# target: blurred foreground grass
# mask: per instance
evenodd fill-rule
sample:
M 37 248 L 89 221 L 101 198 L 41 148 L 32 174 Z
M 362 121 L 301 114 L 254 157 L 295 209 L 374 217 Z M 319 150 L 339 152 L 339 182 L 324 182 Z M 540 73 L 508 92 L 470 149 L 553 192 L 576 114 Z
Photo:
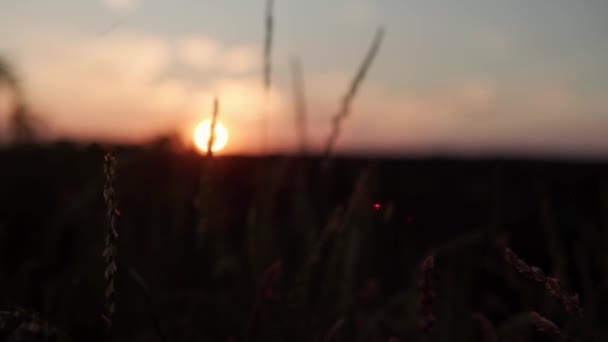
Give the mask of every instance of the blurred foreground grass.
M 532 309 L 551 319 L 567 333 L 586 341 L 602 341 L 608 336 L 603 323 L 608 321 L 608 233 L 608 164 L 513 160 L 420 160 L 336 158 L 327 170 L 316 157 L 214 157 L 207 189 L 200 189 L 199 180 L 206 160 L 191 152 L 175 152 L 161 146 L 116 148 L 118 165 L 115 188 L 120 209 L 114 341 L 387 341 L 394 337 L 404 341 L 456 341 L 487 340 L 474 313 L 482 313 L 496 328 L 500 341 L 528 341 L 540 339 L 526 313 Z M 0 308 L 10 310 L 18 306 L 40 313 L 41 318 L 64 333 L 60 339 L 79 341 L 100 341 L 106 338 L 103 319 L 104 287 L 102 254 L 107 226 L 103 196 L 103 150 L 97 146 L 78 146 L 65 143 L 46 146 L 24 146 L 0 150 Z M 570 320 L 559 302 L 546 295 L 545 290 L 521 277 L 504 263 L 501 250 L 507 246 L 548 274 L 558 276 L 566 290 L 580 294 L 585 313 L 583 321 Z M 430 253 L 435 255 L 433 311 L 437 321 L 427 336 L 418 331 L 419 308 L 417 287 L 421 262 Z M 201 214 L 208 222 L 199 230 Z

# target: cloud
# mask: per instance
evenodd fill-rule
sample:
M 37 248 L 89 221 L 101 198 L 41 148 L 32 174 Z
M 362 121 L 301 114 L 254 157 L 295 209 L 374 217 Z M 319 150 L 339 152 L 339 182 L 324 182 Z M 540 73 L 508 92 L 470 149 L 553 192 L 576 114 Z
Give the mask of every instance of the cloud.
M 222 54 L 221 49 L 218 43 L 211 39 L 205 38 L 186 37 L 178 40 L 175 44 L 177 61 L 187 66 L 198 69 L 213 69 L 218 67 L 221 63 L 220 59 Z
M 214 95 L 220 97 L 220 118 L 229 129 L 232 137 L 227 149 L 232 152 L 255 152 L 260 146 L 260 131 L 263 108 L 260 76 L 256 71 L 260 62 L 257 50 L 247 45 L 227 46 L 210 37 L 200 35 L 170 39 L 164 36 L 121 29 L 102 37 L 64 30 L 36 30 L 2 40 L 17 61 L 28 99 L 33 107 L 49 124 L 48 136 L 64 135 L 86 139 L 114 139 L 140 141 L 171 129 L 179 130 L 187 140 L 195 124 L 209 115 Z M 469 152 L 474 151 L 588 151 L 605 154 L 608 150 L 605 133 L 608 128 L 608 98 L 583 92 L 571 83 L 516 77 L 510 80 L 462 78 L 424 87 L 413 85 L 400 88 L 386 84 L 370 73 L 353 104 L 351 116 L 345 120 L 337 146 L 338 151 L 364 150 L 408 152 L 433 151 Z M 305 75 L 309 114 L 309 136 L 313 148 L 321 149 L 329 132 L 331 120 L 352 77 L 349 73 L 312 71 Z M 295 144 L 291 89 L 277 69 L 276 85 L 270 98 L 270 143 L 274 149 L 293 149 Z M 193 77 L 191 71 L 206 71 L 205 77 Z
M 369 78 L 363 84 L 353 104 L 351 115 L 344 121 L 336 149 L 343 151 L 390 151 L 398 153 L 443 152 L 470 153 L 513 152 L 534 154 L 539 153 L 570 153 L 575 155 L 583 152 L 607 155 L 608 142 L 600 137 L 608 127 L 608 120 L 604 115 L 608 110 L 608 99 L 586 94 L 567 84 L 550 84 L 544 81 L 513 83 L 470 79 L 425 89 L 418 89 L 414 86 L 404 89 L 395 89 Z M 351 78 L 345 73 L 318 73 L 307 76 L 307 87 L 309 91 L 311 138 L 317 149 L 321 148 L 329 131 L 329 122 L 339 107 L 339 103 Z
M 132 9 L 138 4 L 138 0 L 102 0 L 103 5 L 104 5 L 110 9 L 115 11 L 124 12 L 128 11 Z
M 253 117 L 259 117 L 259 81 L 243 74 L 255 67 L 251 61 L 255 60 L 247 46 L 226 47 L 209 37 L 201 36 L 179 39 L 187 53 L 176 51 L 174 41 L 163 36 L 122 29 L 105 36 L 89 36 L 83 33 L 64 30 L 35 30 L 21 35 L 19 40 L 7 41 L 18 60 L 28 99 L 33 107 L 49 124 L 48 136 L 68 135 L 86 139 L 95 138 L 141 141 L 165 130 L 175 129 L 188 134 L 189 127 L 208 114 L 214 96 L 220 96 L 222 104 L 222 119 L 235 126 L 251 123 Z M 213 70 L 214 76 L 200 79 L 192 77 L 191 73 L 174 73 L 174 63 L 178 56 L 189 57 L 188 66 Z M 273 96 L 279 104 L 281 96 L 277 91 Z
M 260 52 L 257 49 L 250 46 L 222 47 L 219 43 L 211 39 L 203 37 L 184 37 L 176 41 L 175 46 L 175 57 L 178 62 L 185 66 L 193 69 L 206 71 L 213 70 L 228 74 L 244 74 L 257 70 L 261 62 Z
M 101 39 L 92 39 L 76 34 L 59 32 L 45 38 L 54 43 L 52 49 L 39 51 L 34 44 L 24 59 L 24 75 L 32 103 L 43 113 L 52 116 L 52 124 L 59 131 L 69 131 L 100 136 L 104 134 L 113 135 L 142 134 L 142 128 L 160 124 L 158 115 L 153 114 L 167 105 L 160 106 L 159 90 L 167 86 L 162 82 L 158 82 L 158 77 L 167 66 L 169 59 L 169 47 L 162 39 L 150 36 L 142 36 L 132 33 L 122 33 L 108 36 Z

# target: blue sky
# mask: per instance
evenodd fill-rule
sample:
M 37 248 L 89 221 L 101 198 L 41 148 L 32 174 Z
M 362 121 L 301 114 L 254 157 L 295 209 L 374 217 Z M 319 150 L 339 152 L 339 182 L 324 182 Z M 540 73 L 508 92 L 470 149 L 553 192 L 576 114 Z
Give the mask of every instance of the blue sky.
M 271 99 L 271 146 L 277 150 L 292 150 L 295 144 L 288 63 L 290 56 L 297 56 L 303 61 L 309 106 L 309 131 L 313 149 L 321 146 L 329 130 L 329 122 L 378 25 L 388 28 L 384 45 L 360 93 L 337 145 L 340 151 L 366 150 L 383 153 L 477 153 L 608 155 L 608 20 L 608 2 L 602 0 L 422 1 L 390 0 L 276 0 L 276 34 L 274 54 L 274 89 Z M 261 108 L 260 72 L 264 1 L 244 0 L 201 1 L 135 0 L 4 0 L 0 2 L 0 53 L 9 58 L 23 79 L 28 99 L 46 123 L 46 135 L 50 138 L 64 136 L 80 139 L 112 139 L 140 141 L 166 131 L 177 131 L 187 139 L 195 123 L 208 116 L 213 96 L 219 94 L 222 105 L 221 119 L 232 134 L 227 153 L 256 152 Z

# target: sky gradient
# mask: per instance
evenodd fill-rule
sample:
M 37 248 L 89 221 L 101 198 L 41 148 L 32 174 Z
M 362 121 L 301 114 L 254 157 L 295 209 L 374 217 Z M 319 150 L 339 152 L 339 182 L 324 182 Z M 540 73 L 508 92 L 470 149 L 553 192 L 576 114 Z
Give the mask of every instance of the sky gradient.
M 297 148 L 288 61 L 292 55 L 302 59 L 309 111 L 308 130 L 312 149 L 319 149 L 330 131 L 330 121 L 378 26 L 387 28 L 384 44 L 362 87 L 336 146 L 341 152 L 494 154 L 571 155 L 608 155 L 608 0 L 417 1 L 413 0 L 276 0 L 273 90 L 270 108 L 270 149 L 289 152 Z M 214 95 L 220 96 L 220 119 L 232 134 L 225 153 L 255 153 L 259 147 L 259 118 L 262 111 L 261 69 L 264 0 L 240 0 L 205 1 L 195 0 L 1 0 L 0 5 L 0 54 L 9 59 L 22 79 L 28 101 L 45 123 L 44 137 L 51 139 L 61 137 L 142 142 L 156 135 L 175 131 L 188 138 L 197 122 L 209 117 Z M 0 129 L 5 129 L 6 112 L 0 122 Z

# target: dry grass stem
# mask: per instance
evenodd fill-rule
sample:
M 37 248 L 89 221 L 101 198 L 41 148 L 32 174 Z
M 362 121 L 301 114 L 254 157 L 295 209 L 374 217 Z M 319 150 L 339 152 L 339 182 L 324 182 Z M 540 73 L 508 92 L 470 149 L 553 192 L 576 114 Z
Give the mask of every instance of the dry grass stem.
M 108 230 L 106 235 L 105 248 L 103 254 L 105 261 L 105 268 L 104 277 L 106 281 L 105 294 L 105 311 L 102 317 L 106 322 L 109 330 L 112 326 L 112 321 L 115 311 L 115 279 L 117 271 L 117 261 L 118 242 L 117 221 L 120 215 L 115 196 L 114 182 L 116 171 L 116 159 L 111 153 L 107 153 L 104 158 L 104 171 L 106 180 L 103 193 L 106 205 L 108 224 Z
M 213 108 L 212 119 L 210 126 L 210 132 L 207 144 L 207 157 L 209 158 L 213 156 L 213 149 L 215 142 L 216 139 L 215 130 L 217 123 L 217 119 L 219 111 L 219 102 L 217 98 L 218 97 L 214 98 Z
M 266 5 L 265 26 L 264 56 L 264 89 L 269 92 L 271 85 L 271 74 L 272 70 L 271 57 L 273 40 L 274 21 L 273 14 L 274 0 L 268 0 Z
M 551 337 L 558 341 L 566 341 L 568 340 L 567 336 L 563 333 L 555 323 L 534 311 L 529 313 L 530 319 L 535 326 L 539 332 Z
M 268 120 L 269 100 L 272 81 L 272 54 L 274 25 L 274 18 L 273 14 L 274 2 L 273 0 L 268 0 L 266 5 L 265 18 L 265 32 L 263 56 L 263 62 L 264 66 L 263 71 L 263 87 L 264 93 L 261 134 L 262 132 L 262 144 L 261 148 L 263 153 L 266 153 L 268 142 Z
M 358 177 L 353 190 L 350 197 L 346 208 L 343 215 L 339 221 L 337 221 L 338 225 L 331 228 L 337 233 L 342 233 L 346 228 L 353 220 L 355 216 L 360 210 L 364 200 L 366 192 L 371 176 L 372 172 L 372 168 L 365 168 Z
M 344 325 L 346 319 L 342 318 L 337 321 L 334 324 L 330 329 L 325 335 L 323 341 L 326 342 L 336 342 L 338 339 L 338 334 Z
M 482 313 L 478 312 L 473 314 L 472 317 L 474 320 L 478 322 L 481 335 L 483 342 L 497 342 L 498 338 L 496 330 L 494 326 L 490 320 Z
M 269 314 L 269 305 L 278 301 L 280 297 L 279 290 L 278 289 L 282 272 L 282 261 L 276 261 L 268 267 L 264 272 L 261 279 L 260 291 L 259 292 L 254 306 L 250 323 L 250 336 L 252 337 L 256 335 L 261 322 L 267 319 Z
M 383 28 L 379 28 L 376 33 L 372 43 L 364 59 L 350 85 L 350 87 L 342 100 L 341 106 L 338 112 L 332 119 L 332 127 L 325 146 L 325 153 L 324 153 L 326 161 L 330 158 L 334 146 L 339 134 L 342 121 L 350 115 L 352 103 L 357 93 L 359 88 L 376 56 L 380 48 L 384 35 L 385 30 Z
M 211 211 L 210 198 L 212 197 L 211 190 L 212 165 L 213 157 L 213 149 L 216 138 L 215 130 L 219 114 L 219 102 L 218 97 L 214 98 L 212 116 L 210 127 L 210 132 L 207 144 L 207 148 L 205 160 L 202 162 L 198 196 L 198 200 L 197 202 L 200 213 L 197 230 L 199 246 L 200 245 L 202 237 L 209 224 L 209 216 Z
M 433 255 L 428 255 L 423 261 L 420 268 L 420 276 L 418 284 L 418 308 L 419 312 L 418 327 L 421 332 L 428 334 L 433 326 L 436 319 L 433 312 L 433 305 L 435 297 L 433 278 L 435 266 L 434 257 Z
M 302 155 L 306 154 L 308 142 L 307 139 L 307 111 L 305 89 L 302 72 L 302 68 L 299 59 L 293 58 L 290 63 L 290 67 L 292 74 L 292 84 L 294 96 L 295 122 L 296 133 L 298 137 L 299 151 Z

